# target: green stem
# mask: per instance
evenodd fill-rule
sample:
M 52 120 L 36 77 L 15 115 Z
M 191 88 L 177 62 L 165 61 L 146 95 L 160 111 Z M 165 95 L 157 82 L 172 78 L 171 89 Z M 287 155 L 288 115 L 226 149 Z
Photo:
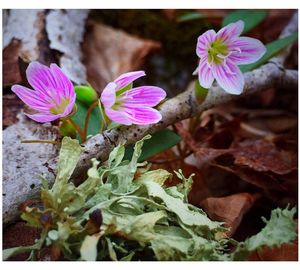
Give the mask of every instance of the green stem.
M 62 143 L 59 141 L 43 140 L 22 140 L 21 143 L 46 143 L 59 145 Z
M 109 120 L 105 114 L 103 110 L 102 105 L 100 101 L 100 98 L 98 101 L 98 106 L 102 119 L 102 124 L 100 128 L 100 133 L 101 133 L 106 129 L 107 129 L 109 122 Z
M 86 113 L 85 121 L 84 124 L 84 128 L 83 132 L 85 139 L 87 136 L 87 132 L 89 119 L 92 111 L 98 104 L 98 100 L 97 100 L 93 102 L 88 109 Z
M 65 120 L 69 122 L 75 129 L 78 133 L 80 137 L 82 143 L 84 143 L 86 141 L 86 137 L 83 130 L 82 130 L 80 126 L 75 123 L 71 118 L 66 118 Z

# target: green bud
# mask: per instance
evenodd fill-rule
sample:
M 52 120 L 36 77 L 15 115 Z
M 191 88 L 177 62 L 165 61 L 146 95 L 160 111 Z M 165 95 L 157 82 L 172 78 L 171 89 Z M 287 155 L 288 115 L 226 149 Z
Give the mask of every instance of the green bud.
M 77 85 L 76 87 L 75 85 L 76 99 L 87 105 L 90 105 L 99 98 L 97 93 L 95 89 L 90 86 L 84 85 Z

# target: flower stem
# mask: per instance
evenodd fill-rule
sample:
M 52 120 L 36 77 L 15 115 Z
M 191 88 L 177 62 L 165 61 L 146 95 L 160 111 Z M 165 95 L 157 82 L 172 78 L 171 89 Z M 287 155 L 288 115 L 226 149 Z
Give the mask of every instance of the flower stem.
M 100 129 L 100 133 L 102 133 L 108 126 L 107 120 L 108 120 L 103 110 L 102 103 L 101 105 L 100 98 L 98 102 L 98 106 L 102 119 L 102 123 Z
M 78 133 L 80 137 L 82 143 L 84 143 L 86 141 L 86 137 L 84 133 L 84 132 L 81 127 L 74 122 L 71 118 L 68 118 L 64 120 L 68 121 L 72 126 L 73 126 Z
M 93 102 L 88 109 L 86 113 L 84 125 L 84 128 L 83 133 L 86 139 L 87 135 L 88 124 L 90 116 L 90 115 L 92 111 L 98 104 L 98 100 L 97 100 Z
M 52 144 L 59 145 L 62 143 L 59 141 L 43 140 L 22 140 L 21 143 L 47 143 Z

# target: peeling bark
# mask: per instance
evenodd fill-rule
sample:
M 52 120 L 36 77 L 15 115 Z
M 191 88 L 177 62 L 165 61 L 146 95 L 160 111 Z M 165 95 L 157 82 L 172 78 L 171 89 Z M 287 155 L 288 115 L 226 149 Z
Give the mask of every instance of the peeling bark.
M 87 82 L 86 77 L 86 70 L 85 66 L 81 62 L 82 55 L 81 50 L 81 43 L 83 40 L 85 29 L 85 22 L 89 12 L 89 10 L 51 10 L 46 17 L 46 29 L 50 43 L 50 48 L 57 50 L 62 53 L 62 56 L 60 57 L 59 64 L 62 69 L 71 80 L 77 84 L 84 84 Z
M 30 121 L 22 112 L 19 116 L 19 122 L 3 131 L 3 147 L 2 151 L 3 155 L 3 184 L 2 188 L 3 204 L 3 222 L 6 223 L 11 221 L 18 216 L 18 206 L 23 202 L 30 198 L 35 197 L 40 193 L 41 181 L 38 176 L 44 174 L 53 182 L 54 176 L 44 164 L 48 162 L 58 155 L 58 150 L 56 146 L 49 144 L 27 144 L 21 143 L 21 140 L 40 139 L 55 140 L 59 138 L 58 130 L 48 123 L 43 125 Z

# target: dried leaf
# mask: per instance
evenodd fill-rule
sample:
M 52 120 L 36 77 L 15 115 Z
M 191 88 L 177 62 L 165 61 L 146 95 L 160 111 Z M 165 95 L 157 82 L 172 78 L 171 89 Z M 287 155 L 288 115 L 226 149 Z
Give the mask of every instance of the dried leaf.
M 249 260 L 252 261 L 298 261 L 298 241 L 294 241 L 294 243 L 287 244 L 283 244 L 279 247 L 270 248 L 266 247 L 263 248 L 254 252 L 249 256 Z
M 22 80 L 21 72 L 20 71 L 18 61 L 20 52 L 22 45 L 20 41 L 14 39 L 3 51 L 3 86 L 8 86 L 21 82 Z M 4 119 L 5 121 L 5 116 Z
M 99 92 L 101 92 L 108 82 L 113 81 L 118 76 L 125 72 L 133 71 L 137 69 L 142 65 L 145 58 L 151 51 L 160 48 L 160 44 L 150 40 L 144 40 L 130 35 L 121 30 L 118 30 L 94 21 L 89 21 L 87 31 L 83 45 L 83 49 L 84 63 L 87 69 L 87 81 Z
M 238 193 L 229 196 L 217 198 L 211 197 L 204 200 L 200 202 L 200 205 L 212 220 L 216 220 L 218 221 L 225 222 L 225 226 L 230 229 L 226 234 L 229 238 L 233 235 L 239 226 L 241 222 L 243 217 L 247 212 L 251 208 L 255 202 L 260 196 L 259 194 L 242 193 Z
M 280 175 L 288 174 L 297 168 L 297 158 L 296 153 L 288 152 L 283 150 L 277 149 L 275 145 L 272 142 L 264 140 L 249 140 L 240 143 L 233 148 L 231 152 L 235 158 L 235 164 L 240 165 L 247 166 L 257 171 L 263 172 L 270 171 Z

